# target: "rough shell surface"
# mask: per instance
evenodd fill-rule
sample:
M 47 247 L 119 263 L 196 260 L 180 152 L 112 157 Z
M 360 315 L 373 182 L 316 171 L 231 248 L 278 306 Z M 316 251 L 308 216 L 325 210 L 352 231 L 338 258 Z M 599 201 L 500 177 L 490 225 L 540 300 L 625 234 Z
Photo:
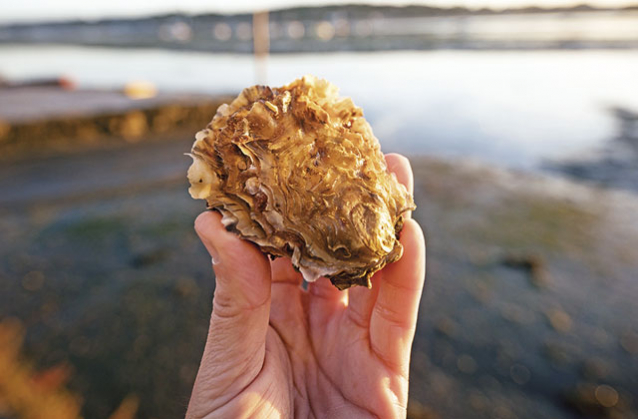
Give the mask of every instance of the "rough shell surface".
M 226 228 L 255 243 L 265 252 L 273 256 L 289 257 L 308 282 L 323 276 L 328 277 L 337 288 L 345 289 L 353 285 L 370 286 L 371 276 L 386 265 L 399 259 L 403 252 L 397 235 L 402 227 L 404 213 L 415 208 L 412 197 L 388 170 L 378 142 L 359 108 L 348 98 L 339 98 L 336 87 L 324 80 L 306 76 L 280 88 L 257 86 L 247 88 L 231 103 L 220 107 L 210 124 L 197 134 L 191 153 L 193 163 L 189 169 L 190 193 L 193 198 L 206 200 L 208 208 L 220 211 Z

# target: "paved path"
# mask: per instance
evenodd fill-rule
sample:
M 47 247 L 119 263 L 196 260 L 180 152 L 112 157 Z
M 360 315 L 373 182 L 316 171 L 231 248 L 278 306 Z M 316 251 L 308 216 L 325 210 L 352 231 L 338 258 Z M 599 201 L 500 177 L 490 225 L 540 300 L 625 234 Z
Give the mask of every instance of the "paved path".
M 204 95 L 162 92 L 153 97 L 145 99 L 133 99 L 119 91 L 109 90 L 70 90 L 55 86 L 47 87 L 39 87 L 0 88 L 0 120 L 10 124 L 61 118 L 62 117 L 72 117 L 119 113 L 133 110 L 154 108 L 163 105 L 171 104 L 184 105 L 192 105 L 204 101 L 210 100 L 210 95 Z

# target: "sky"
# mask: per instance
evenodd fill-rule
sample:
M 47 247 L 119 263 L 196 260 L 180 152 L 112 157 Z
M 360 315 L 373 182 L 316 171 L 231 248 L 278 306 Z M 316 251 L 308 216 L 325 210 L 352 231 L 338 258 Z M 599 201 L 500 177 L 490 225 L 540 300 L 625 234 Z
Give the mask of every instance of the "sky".
M 137 16 L 173 12 L 186 12 L 190 13 L 213 12 L 230 13 L 252 11 L 256 9 L 265 9 L 332 4 L 361 3 L 372 4 L 422 4 L 442 7 L 463 6 L 474 8 L 488 7 L 499 8 L 534 6 L 571 6 L 580 2 L 598 6 L 620 6 L 636 4 L 638 0 L 499 0 L 423 0 L 403 1 L 381 0 L 288 0 L 236 0 L 232 1 L 206 0 L 57 0 L 0 0 L 0 22 L 63 20 L 72 18 L 93 19 L 108 17 Z

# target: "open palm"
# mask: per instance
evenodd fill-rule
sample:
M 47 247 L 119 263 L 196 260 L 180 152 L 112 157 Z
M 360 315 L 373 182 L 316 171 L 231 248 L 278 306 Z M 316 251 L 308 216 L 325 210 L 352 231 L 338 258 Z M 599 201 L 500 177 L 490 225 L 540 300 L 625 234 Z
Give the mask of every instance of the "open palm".
M 301 288 L 301 276 L 292 267 L 288 258 L 281 258 L 271 262 L 254 246 L 225 231 L 217 213 L 207 212 L 197 218 L 196 230 L 212 256 L 217 280 L 211 322 L 206 346 L 187 413 L 187 418 L 298 417 L 379 417 L 383 418 L 406 417 L 410 352 L 425 272 L 425 247 L 421 229 L 415 221 L 407 219 L 401 234 L 405 254 L 399 261 L 387 266 L 372 278 L 372 289 L 358 287 L 339 292 L 325 277 L 309 285 L 307 292 Z M 387 155 L 388 168 L 412 191 L 412 174 L 407 159 L 397 155 Z

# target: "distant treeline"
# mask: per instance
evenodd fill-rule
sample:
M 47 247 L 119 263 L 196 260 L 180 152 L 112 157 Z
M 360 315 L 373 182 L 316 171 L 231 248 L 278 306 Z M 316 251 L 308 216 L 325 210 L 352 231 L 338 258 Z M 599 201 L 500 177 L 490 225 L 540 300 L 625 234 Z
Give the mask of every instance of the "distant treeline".
M 271 20 L 316 20 L 335 13 L 343 14 L 352 19 L 361 19 L 368 18 L 372 13 L 389 18 L 447 16 L 474 15 L 499 15 L 537 13 L 555 13 L 601 11 L 638 11 L 638 3 L 622 7 L 601 7 L 583 4 L 567 7 L 545 7 L 535 6 L 498 9 L 485 7 L 481 8 L 455 7 L 437 7 L 420 5 L 392 6 L 360 5 L 356 4 L 346 5 L 334 5 L 311 7 L 301 7 L 274 9 L 269 11 Z M 205 13 L 196 15 L 183 13 L 169 13 L 140 18 L 109 18 L 90 20 L 71 19 L 63 21 L 5 24 L 0 27 L 5 28 L 48 25 L 57 26 L 85 24 L 90 25 L 104 23 L 104 24 L 124 22 L 135 23 L 153 21 L 163 21 L 169 19 L 187 19 L 198 20 L 235 18 L 240 19 L 247 19 L 252 15 L 247 13 L 231 14 Z
M 535 7 L 502 9 L 453 7 L 344 5 L 340 6 L 302 7 L 271 10 L 269 14 L 270 51 L 274 53 L 340 51 L 362 51 L 408 49 L 527 49 L 550 48 L 638 48 L 638 32 L 621 39 L 605 37 L 594 39 L 590 36 L 582 38 L 568 34 L 552 20 L 553 36 L 538 37 L 538 29 L 547 30 L 541 19 L 544 15 L 560 14 L 559 22 L 577 16 L 603 15 L 607 11 L 614 11 L 616 15 L 632 15 L 629 25 L 638 26 L 638 4 L 622 8 L 602 8 L 583 4 L 572 7 L 547 8 Z M 252 53 L 253 49 L 252 14 L 183 14 L 179 13 L 146 17 L 9 24 L 0 27 L 0 43 L 92 45 L 125 48 L 157 48 L 215 52 Z M 510 21 L 523 18 L 525 26 L 509 25 L 514 32 L 528 31 L 529 38 L 510 37 L 506 34 L 493 35 L 485 22 L 499 17 Z

